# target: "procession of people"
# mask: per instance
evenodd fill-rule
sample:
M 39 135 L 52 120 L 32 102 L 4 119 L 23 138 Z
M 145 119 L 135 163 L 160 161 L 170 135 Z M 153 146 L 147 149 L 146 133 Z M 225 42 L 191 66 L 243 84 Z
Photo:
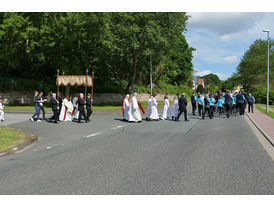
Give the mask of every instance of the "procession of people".
M 89 122 L 92 111 L 92 106 L 93 100 L 89 92 L 85 98 L 82 92 L 71 98 L 68 94 L 63 100 L 59 93 L 51 93 L 50 101 L 43 97 L 43 92 L 39 92 L 35 90 L 34 92 L 33 101 L 35 112 L 31 117 L 29 121 L 34 121 L 41 122 L 41 119 L 50 122 L 58 123 L 59 122 L 69 122 L 73 121 L 80 123 L 84 120 L 85 122 Z M 204 120 L 206 116 L 210 119 L 212 119 L 216 116 L 220 117 L 223 115 L 228 118 L 232 115 L 236 116 L 237 114 L 241 115 L 245 115 L 247 104 L 248 106 L 248 112 L 253 112 L 253 104 L 255 103 L 255 99 L 250 92 L 249 95 L 245 94 L 243 88 L 238 92 L 231 93 L 230 89 L 225 92 L 220 91 L 216 94 L 212 94 L 208 93 L 204 94 L 194 92 L 190 98 L 192 109 L 192 115 L 195 116 L 198 107 L 198 115 Z M 161 117 L 159 117 L 158 108 L 158 102 L 156 99 L 156 95 L 153 94 L 149 96 L 146 112 L 138 101 L 138 93 L 134 93 L 130 96 L 128 93 L 123 100 L 122 107 L 123 121 L 142 123 L 142 114 L 145 114 L 145 119 L 148 121 L 155 121 L 164 120 L 179 121 L 182 114 L 184 113 L 184 120 L 189 122 L 187 108 L 188 103 L 185 93 L 173 95 L 174 96 L 172 106 L 170 104 L 167 93 L 163 99 L 163 111 Z M 47 120 L 45 116 L 45 112 L 44 103 L 46 102 L 51 103 L 53 116 Z M 0 122 L 4 121 L 4 105 L 1 98 L 0 101 Z M 40 119 L 40 113 L 41 109 L 43 114 Z

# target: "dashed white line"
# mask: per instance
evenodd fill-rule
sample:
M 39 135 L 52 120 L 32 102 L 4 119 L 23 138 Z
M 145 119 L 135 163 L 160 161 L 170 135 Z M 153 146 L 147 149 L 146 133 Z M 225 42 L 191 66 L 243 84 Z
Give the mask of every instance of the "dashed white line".
M 99 135 L 100 134 L 102 133 L 100 132 L 96 132 L 98 133 L 91 134 L 85 137 L 87 138 Z
M 53 147 L 46 147 L 47 150 L 51 149 Z
M 113 127 L 112 129 L 116 129 L 124 127 L 122 126 L 115 126 L 117 127 Z

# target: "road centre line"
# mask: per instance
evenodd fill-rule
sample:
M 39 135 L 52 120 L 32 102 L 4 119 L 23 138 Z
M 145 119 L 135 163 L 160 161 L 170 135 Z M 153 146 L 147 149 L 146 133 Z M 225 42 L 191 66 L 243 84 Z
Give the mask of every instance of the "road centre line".
M 94 133 L 87 136 L 85 137 L 87 138 L 99 135 L 100 134 L 102 133 L 100 132 L 96 132 L 98 133 Z

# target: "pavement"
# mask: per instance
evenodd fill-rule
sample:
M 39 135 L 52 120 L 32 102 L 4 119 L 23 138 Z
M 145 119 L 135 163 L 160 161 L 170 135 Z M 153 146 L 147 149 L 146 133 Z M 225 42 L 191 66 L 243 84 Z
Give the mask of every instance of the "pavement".
M 250 127 L 244 116 L 234 116 L 228 119 L 224 117 L 203 120 L 198 116 L 189 116 L 190 122 L 181 121 L 175 122 L 166 120 L 156 122 L 128 123 L 121 121 L 121 114 L 92 114 L 92 122 L 79 124 L 72 122 L 63 122 L 59 124 L 44 122 L 28 122 L 29 114 L 7 114 L 5 124 L 10 127 L 21 129 L 27 132 L 32 132 L 40 138 L 34 145 L 12 155 L 0 157 L 0 194 L 15 194 L 19 195 L 28 194 L 98 194 L 124 194 L 132 195 L 143 194 L 198 194 L 202 195 L 250 194 L 254 195 L 261 194 L 274 194 L 274 163 L 271 157 Z
M 273 118 L 269 116 L 257 109 L 256 108 L 255 104 L 254 106 L 254 113 L 248 113 L 248 114 L 251 118 L 263 131 L 265 133 L 271 138 L 272 142 L 274 142 L 274 120 Z

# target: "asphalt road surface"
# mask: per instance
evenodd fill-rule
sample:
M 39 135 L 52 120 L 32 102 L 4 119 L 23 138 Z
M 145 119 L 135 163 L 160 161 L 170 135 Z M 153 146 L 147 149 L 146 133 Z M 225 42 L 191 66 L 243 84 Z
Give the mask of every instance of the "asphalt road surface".
M 0 158 L 0 194 L 126 194 L 130 195 L 141 194 L 252 194 L 274 194 L 274 162 L 257 138 L 244 117 L 218 118 L 202 120 L 196 116 L 189 116 L 190 122 L 182 121 L 178 122 L 168 121 L 133 123 L 122 123 L 120 114 L 98 114 L 92 115 L 92 122 L 79 124 L 72 122 L 64 122 L 57 125 L 52 123 L 42 122 L 31 122 L 27 120 L 30 115 L 18 114 L 7 114 L 5 124 L 38 135 L 39 139 L 35 144 L 17 153 Z

